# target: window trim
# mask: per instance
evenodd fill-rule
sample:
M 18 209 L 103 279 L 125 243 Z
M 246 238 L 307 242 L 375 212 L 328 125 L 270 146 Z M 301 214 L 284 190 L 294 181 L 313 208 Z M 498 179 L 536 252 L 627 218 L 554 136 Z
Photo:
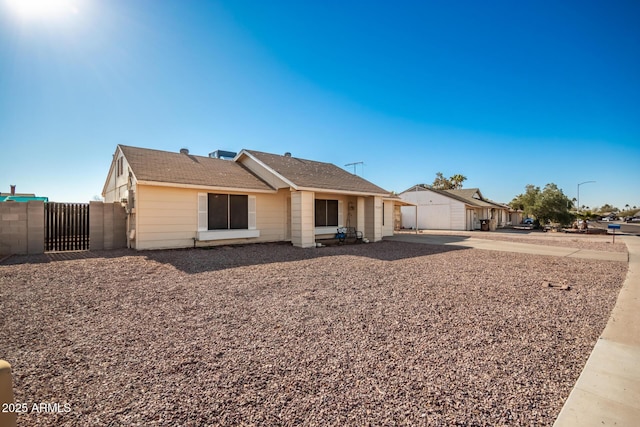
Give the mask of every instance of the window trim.
M 218 193 L 197 193 L 197 240 L 213 240 L 222 239 L 259 237 L 260 232 L 256 227 L 257 218 L 256 211 L 256 196 L 244 194 Z M 208 202 L 209 194 L 243 195 L 247 196 L 247 207 L 248 229 L 226 229 L 208 230 Z M 229 199 L 227 199 L 227 207 L 229 210 Z M 229 217 L 227 221 L 229 227 Z
M 198 231 L 196 234 L 197 240 L 201 241 L 216 240 L 237 239 L 250 238 L 255 238 L 260 237 L 260 230 L 252 230 L 232 229 L 230 230 L 214 230 Z
M 314 231 L 316 235 L 329 234 L 335 233 L 337 228 L 344 226 L 344 204 L 343 200 L 335 199 L 324 199 L 318 198 L 314 200 Z M 337 219 L 338 223 L 336 226 L 332 225 L 322 225 L 318 226 L 316 222 L 315 212 L 316 202 L 317 200 L 330 201 L 337 201 Z
M 333 228 L 341 226 L 341 219 L 342 201 L 337 199 L 325 199 L 316 198 L 314 201 L 314 228 L 325 228 L 329 227 Z M 329 221 L 329 202 L 336 202 L 337 216 L 336 220 L 338 224 L 327 224 Z M 317 218 L 317 202 L 324 202 L 324 212 L 325 210 L 324 219 L 325 225 L 318 225 Z

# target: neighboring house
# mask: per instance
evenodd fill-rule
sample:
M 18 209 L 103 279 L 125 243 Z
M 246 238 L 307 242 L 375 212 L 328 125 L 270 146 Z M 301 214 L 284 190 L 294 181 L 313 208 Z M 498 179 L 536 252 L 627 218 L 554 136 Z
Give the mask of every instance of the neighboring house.
M 371 241 L 378 241 L 394 232 L 394 218 L 403 202 L 385 190 L 332 164 L 296 158 L 289 153 L 278 155 L 244 149 L 230 160 L 192 155 L 183 149 L 180 153 L 118 145 L 102 192 L 105 202 L 120 201 L 126 205 L 128 214 L 127 225 L 129 246 L 138 249 L 176 248 L 222 244 L 287 241 L 298 247 L 314 247 L 317 239 L 335 236 L 337 228 L 343 226 L 353 226 Z
M 34 195 L 36 194 L 30 193 L 16 193 L 16 186 L 11 184 L 9 193 L 4 193 L 0 192 L 0 202 L 6 202 L 11 201 L 20 202 L 37 201 L 41 201 L 48 202 L 48 197 L 38 197 Z
M 508 220 L 507 225 L 517 225 L 522 223 L 524 219 L 524 213 L 522 210 L 518 209 L 514 209 L 507 205 L 503 205 L 508 209 Z
M 401 199 L 415 204 L 415 207 L 402 207 L 402 227 L 423 229 L 440 230 L 480 230 L 484 221 L 491 230 L 508 225 L 512 219 L 510 213 L 511 209 L 507 206 L 493 202 L 483 197 L 479 189 L 437 190 L 423 184 L 418 184 L 399 194 Z

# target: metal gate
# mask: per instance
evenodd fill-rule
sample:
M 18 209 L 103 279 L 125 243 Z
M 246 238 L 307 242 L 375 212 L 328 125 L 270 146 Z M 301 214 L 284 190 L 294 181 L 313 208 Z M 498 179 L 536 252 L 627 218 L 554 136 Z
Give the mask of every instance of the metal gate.
M 68 251 L 89 250 L 89 204 L 83 204 L 46 202 L 45 205 L 45 251 Z

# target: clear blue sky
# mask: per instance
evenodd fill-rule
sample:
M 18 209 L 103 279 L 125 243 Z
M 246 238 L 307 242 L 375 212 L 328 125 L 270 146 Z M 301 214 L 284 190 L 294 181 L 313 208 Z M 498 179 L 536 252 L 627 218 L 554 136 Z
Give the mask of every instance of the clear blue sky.
M 38 13 L 37 1 L 31 14 L 18 12 L 12 4 L 17 0 L 0 0 L 0 191 L 8 192 L 10 184 L 56 201 L 87 201 L 100 194 L 117 144 L 178 151 L 182 146 L 201 156 L 220 148 L 235 151 L 246 148 L 336 163 L 365 162 L 356 172 L 388 190 L 401 191 L 417 183 L 431 183 L 439 170 L 447 177 L 460 172 L 468 178 L 464 187 L 479 187 L 486 197 L 507 203 L 529 185 L 555 183 L 570 197 L 576 197 L 578 182 L 595 180 L 580 187 L 580 203 L 592 207 L 608 203 L 624 208 L 625 204 L 640 206 L 640 3 L 636 1 L 415 1 L 377 2 L 327 1 L 319 2 L 281 1 L 57 0 L 48 14 Z

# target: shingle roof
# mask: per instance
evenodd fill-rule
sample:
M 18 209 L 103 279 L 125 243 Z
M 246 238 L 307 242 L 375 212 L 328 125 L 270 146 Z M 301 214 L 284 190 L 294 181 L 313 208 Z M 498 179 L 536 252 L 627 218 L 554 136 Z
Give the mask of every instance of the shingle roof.
M 468 189 L 446 190 L 442 191 L 457 199 L 473 206 L 493 208 L 496 207 L 493 203 L 488 202 L 483 199 L 479 199 L 472 196 L 479 192 L 481 198 L 482 196 L 478 188 L 472 188 Z
M 255 175 L 242 165 L 233 161 L 212 158 L 179 153 L 119 145 L 137 180 L 179 184 L 198 185 L 216 187 L 273 191 L 273 188 Z
M 450 190 L 442 190 L 436 189 L 424 184 L 418 184 L 404 191 L 403 193 L 415 190 L 415 188 L 427 190 L 447 196 L 472 206 L 481 207 L 493 208 L 502 206 L 486 199 L 478 199 L 473 197 L 477 192 L 482 197 L 479 189 L 475 188 Z
M 372 183 L 333 164 L 262 152 L 250 150 L 243 150 L 276 172 L 299 188 L 313 188 L 331 191 L 332 190 L 360 193 L 387 195 L 391 193 Z

